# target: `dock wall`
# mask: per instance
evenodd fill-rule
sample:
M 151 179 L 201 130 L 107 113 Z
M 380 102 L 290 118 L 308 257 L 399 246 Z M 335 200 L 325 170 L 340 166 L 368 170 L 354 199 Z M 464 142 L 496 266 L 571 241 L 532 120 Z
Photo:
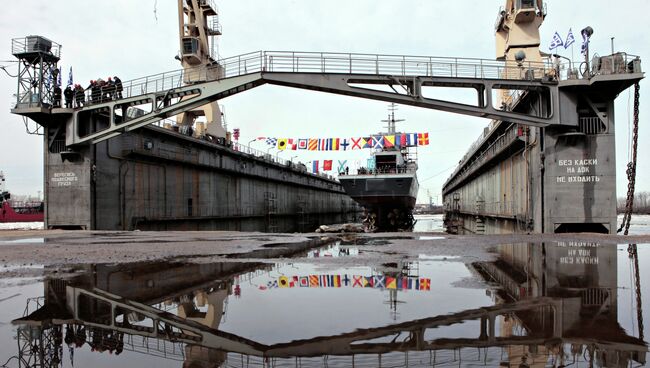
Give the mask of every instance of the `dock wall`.
M 616 230 L 616 176 L 614 100 L 615 94 L 608 92 L 608 84 L 578 87 L 574 85 L 559 87 L 560 100 L 554 111 L 567 126 L 532 127 L 514 122 L 501 121 L 493 122 L 461 161 L 460 165 L 443 186 L 446 229 L 453 233 L 467 233 L 484 234 L 592 232 L 613 234 Z M 515 107 L 521 111 L 540 111 L 548 108 L 549 104 L 542 97 L 531 95 L 523 97 Z
M 312 231 L 321 224 L 351 221 L 359 210 L 356 204 L 346 195 L 338 182 L 323 176 L 313 175 L 290 162 L 282 164 L 234 150 L 226 146 L 193 138 L 159 127 L 146 127 L 97 144 L 81 147 L 77 152 L 66 154 L 63 142 L 54 141 L 53 147 L 45 147 L 46 227 L 109 230 L 223 230 L 279 232 Z

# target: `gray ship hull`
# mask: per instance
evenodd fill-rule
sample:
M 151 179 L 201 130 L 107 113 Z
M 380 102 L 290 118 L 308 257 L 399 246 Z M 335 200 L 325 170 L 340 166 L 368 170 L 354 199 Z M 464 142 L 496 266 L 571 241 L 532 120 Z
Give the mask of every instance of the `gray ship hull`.
M 340 176 L 339 180 L 347 194 L 358 203 L 363 206 L 368 210 L 376 208 L 392 209 L 396 208 L 412 210 L 414 208 L 419 187 L 416 174 L 414 173 L 406 173 L 402 174 L 353 175 Z

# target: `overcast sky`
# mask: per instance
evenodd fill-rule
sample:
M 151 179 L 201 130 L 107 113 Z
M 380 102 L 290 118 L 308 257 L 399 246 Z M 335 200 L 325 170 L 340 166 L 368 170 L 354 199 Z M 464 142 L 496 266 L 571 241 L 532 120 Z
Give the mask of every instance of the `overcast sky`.
M 217 0 L 223 32 L 219 42 L 219 53 L 223 58 L 260 50 L 314 51 L 458 57 L 495 58 L 494 23 L 503 0 L 446 1 L 434 0 L 272 0 Z M 0 19 L 0 62 L 13 75 L 17 69 L 11 51 L 11 39 L 28 35 L 42 35 L 63 45 L 61 62 L 64 84 L 72 65 L 76 82 L 86 86 L 89 80 L 117 75 L 126 80 L 181 68 L 175 57 L 179 49 L 176 0 L 69 0 L 63 1 L 31 0 L 4 5 Z M 241 129 L 241 143 L 257 136 L 286 137 L 343 137 L 360 136 L 381 131 L 387 112 L 387 103 L 275 86 L 263 86 L 223 100 L 228 127 Z M 611 0 L 571 1 L 549 0 L 548 15 L 541 29 L 543 51 L 547 51 L 555 30 L 564 38 L 570 27 L 579 38 L 579 30 L 588 24 L 595 29 L 590 49 L 602 55 L 610 54 L 610 37 L 615 37 L 615 49 L 644 57 L 648 55 L 650 27 L 645 17 L 650 5 L 647 0 L 617 1 Z M 398 125 L 398 131 L 430 132 L 430 145 L 419 149 L 420 202 L 425 202 L 428 190 L 437 201 L 442 185 L 460 159 L 487 124 L 488 120 L 400 105 L 397 117 L 407 121 Z M 9 114 L 16 89 L 16 81 L 0 71 L 0 112 L 3 126 L 0 147 L 0 169 L 7 174 L 7 186 L 15 194 L 35 194 L 42 189 L 42 137 L 26 134 L 22 117 Z M 619 96 L 616 105 L 618 196 L 624 196 L 627 186 L 625 168 L 628 156 L 628 112 L 632 95 L 626 91 Z M 639 163 L 637 190 L 650 191 L 650 172 L 648 166 L 650 130 L 642 121 L 648 121 L 650 106 L 646 101 L 650 90 L 645 79 L 641 84 L 641 118 Z M 333 159 L 354 161 L 364 159 L 370 152 L 339 152 L 303 153 L 293 160 Z M 297 152 L 285 151 L 281 156 L 290 160 Z M 266 146 L 261 141 L 251 146 L 266 151 Z M 579 43 L 574 56 L 579 58 Z M 571 58 L 570 48 L 564 55 Z

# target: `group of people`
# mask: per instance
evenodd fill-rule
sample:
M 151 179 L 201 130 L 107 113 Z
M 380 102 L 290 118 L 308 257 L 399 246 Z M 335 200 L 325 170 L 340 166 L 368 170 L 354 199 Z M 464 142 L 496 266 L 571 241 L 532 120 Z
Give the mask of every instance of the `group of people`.
M 63 92 L 63 96 L 65 100 L 65 108 L 80 108 L 89 103 L 98 103 L 123 98 L 122 92 L 123 88 L 122 81 L 118 76 L 108 77 L 106 81 L 102 79 L 91 80 L 89 86 L 84 89 L 80 84 L 75 84 L 73 87 L 69 84 Z M 54 107 L 61 107 L 61 90 L 59 86 L 55 86 L 54 91 Z M 89 91 L 88 101 L 86 99 L 86 91 Z
M 81 348 L 86 343 L 91 346 L 91 351 L 102 353 L 107 351 L 111 354 L 119 355 L 124 350 L 124 333 L 107 329 L 90 327 L 90 334 L 91 340 L 88 342 L 86 327 L 82 325 L 67 325 L 65 335 L 64 341 L 68 346 L 70 348 Z
M 74 107 L 82 107 L 85 102 L 85 89 L 78 84 L 75 84 L 73 89 L 69 84 L 64 91 L 63 94 L 65 101 L 65 108 L 73 108 L 73 101 L 74 103 Z M 57 99 L 55 93 L 55 102 Z M 60 102 L 60 95 L 58 100 Z

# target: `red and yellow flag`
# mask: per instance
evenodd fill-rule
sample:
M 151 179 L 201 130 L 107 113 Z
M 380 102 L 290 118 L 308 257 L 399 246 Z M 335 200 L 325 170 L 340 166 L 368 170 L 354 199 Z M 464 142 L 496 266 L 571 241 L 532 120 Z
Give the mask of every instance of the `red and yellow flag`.
M 309 278 L 310 283 L 310 287 L 319 287 L 320 285 L 319 280 L 319 276 L 317 275 L 310 275 Z
M 318 145 L 319 141 L 318 139 L 314 139 L 310 138 L 308 142 L 308 150 L 312 151 L 316 151 L 318 149 Z
M 428 133 L 418 133 L 418 146 L 429 145 L 429 137 Z
M 386 288 L 389 289 L 396 289 L 397 287 L 397 282 L 396 278 L 387 276 L 386 279 Z
M 430 290 L 430 279 L 428 278 L 421 278 L 420 281 L 420 290 Z
M 384 147 L 391 148 L 395 146 L 395 135 L 388 135 L 383 137 L 384 141 Z

